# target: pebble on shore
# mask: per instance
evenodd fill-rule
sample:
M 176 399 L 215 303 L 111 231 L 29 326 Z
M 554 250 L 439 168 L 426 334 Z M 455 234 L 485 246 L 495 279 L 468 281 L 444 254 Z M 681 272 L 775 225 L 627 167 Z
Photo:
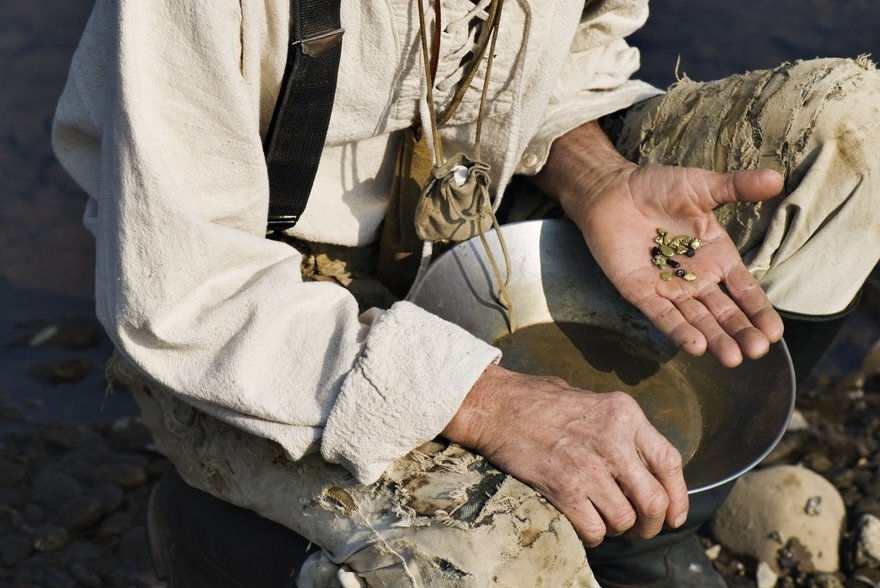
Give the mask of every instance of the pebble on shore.
M 152 450 L 148 433 L 136 418 L 126 418 L 114 423 L 84 427 L 63 423 L 27 427 L 5 434 L 0 445 L 0 585 L 15 588 L 42 586 L 49 588 L 102 587 L 158 587 L 163 585 L 155 575 L 146 537 L 145 520 L 147 500 L 153 484 L 168 467 L 167 461 Z

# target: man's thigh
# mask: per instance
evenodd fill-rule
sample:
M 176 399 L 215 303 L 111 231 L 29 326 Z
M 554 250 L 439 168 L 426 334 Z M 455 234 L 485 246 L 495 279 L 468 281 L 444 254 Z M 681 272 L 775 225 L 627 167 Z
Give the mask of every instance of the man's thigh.
M 567 519 L 531 488 L 495 469 L 482 458 L 458 446 L 429 442 L 393 464 L 376 484 L 361 485 L 343 468 L 323 461 L 317 453 L 291 462 L 277 444 L 248 434 L 192 408 L 168 391 L 148 383 L 116 356 L 111 362 L 110 372 L 131 390 L 160 451 L 169 458 L 187 483 L 220 499 L 248 509 L 288 527 L 322 548 L 318 565 L 304 566 L 303 573 L 317 574 L 318 578 L 301 578 L 305 585 L 326 585 L 328 575 L 340 586 L 346 576 L 368 585 L 465 586 L 577 586 L 599 588 L 586 561 L 585 549 Z

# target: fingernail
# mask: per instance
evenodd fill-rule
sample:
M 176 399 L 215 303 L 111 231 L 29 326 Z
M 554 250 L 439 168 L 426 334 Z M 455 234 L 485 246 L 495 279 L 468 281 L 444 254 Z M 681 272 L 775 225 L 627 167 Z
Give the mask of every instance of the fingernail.
M 674 528 L 678 528 L 682 526 L 684 524 L 687 519 L 687 514 L 686 512 L 681 514 L 674 520 L 673 525 Z

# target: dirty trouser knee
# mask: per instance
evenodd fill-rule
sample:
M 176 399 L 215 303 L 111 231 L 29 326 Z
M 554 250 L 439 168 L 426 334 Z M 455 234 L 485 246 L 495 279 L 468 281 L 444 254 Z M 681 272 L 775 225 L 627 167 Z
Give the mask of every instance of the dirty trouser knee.
M 582 545 L 568 520 L 529 487 L 498 471 L 481 458 L 455 445 L 427 444 L 392 465 L 378 483 L 362 486 L 344 468 L 324 462 L 319 454 L 312 454 L 292 463 L 275 443 L 242 432 L 189 406 L 168 391 L 145 382 L 131 367 L 115 356 L 109 370 L 131 390 L 159 449 L 175 464 L 182 478 L 190 485 L 281 524 L 322 547 L 319 565 L 304 565 L 298 586 L 408 586 L 441 587 L 466 586 L 570 586 L 597 587 Z
M 636 162 L 700 167 L 722 172 L 762 167 L 776 169 L 786 177 L 782 196 L 758 204 L 742 203 L 722 205 L 715 213 L 738 247 L 747 266 L 778 309 L 802 315 L 831 315 L 842 311 L 852 301 L 880 257 L 880 123 L 880 75 L 866 58 L 854 59 L 822 59 L 785 64 L 771 70 L 750 72 L 706 84 L 682 79 L 665 94 L 629 109 L 615 143 L 623 155 Z

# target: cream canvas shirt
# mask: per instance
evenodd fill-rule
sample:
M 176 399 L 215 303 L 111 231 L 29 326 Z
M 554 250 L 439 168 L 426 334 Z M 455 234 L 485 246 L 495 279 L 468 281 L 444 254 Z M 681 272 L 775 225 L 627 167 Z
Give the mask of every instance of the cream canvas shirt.
M 363 482 L 375 481 L 391 462 L 438 434 L 454 415 L 467 392 L 499 351 L 407 302 L 399 302 L 370 325 L 360 323 L 355 300 L 341 286 L 301 282 L 299 253 L 285 244 L 264 239 L 269 187 L 261 145 L 282 77 L 288 33 L 288 0 L 98 0 L 76 54 L 56 114 L 53 140 L 58 159 L 90 196 L 83 221 L 97 240 L 96 306 L 98 316 L 120 353 L 152 379 L 177 392 L 188 403 L 242 429 L 278 442 L 293 460 L 318 449 L 326 460 L 344 465 Z M 483 156 L 492 165 L 494 185 L 500 192 L 514 173 L 533 174 L 544 164 L 552 140 L 574 127 L 658 93 L 653 87 L 628 79 L 638 66 L 638 53 L 622 40 L 647 18 L 647 0 L 508 0 L 505 4 L 484 132 Z M 385 210 L 397 137 L 425 109 L 415 0 L 342 0 L 342 20 L 345 31 L 338 89 L 326 146 L 309 206 L 293 233 L 302 239 L 353 246 L 374 241 Z M 442 52 L 436 91 L 441 111 L 462 77 L 462 59 L 473 49 L 473 20 L 489 0 L 443 0 Z M 471 144 L 483 73 L 482 68 L 454 119 L 441 131 L 450 150 Z

